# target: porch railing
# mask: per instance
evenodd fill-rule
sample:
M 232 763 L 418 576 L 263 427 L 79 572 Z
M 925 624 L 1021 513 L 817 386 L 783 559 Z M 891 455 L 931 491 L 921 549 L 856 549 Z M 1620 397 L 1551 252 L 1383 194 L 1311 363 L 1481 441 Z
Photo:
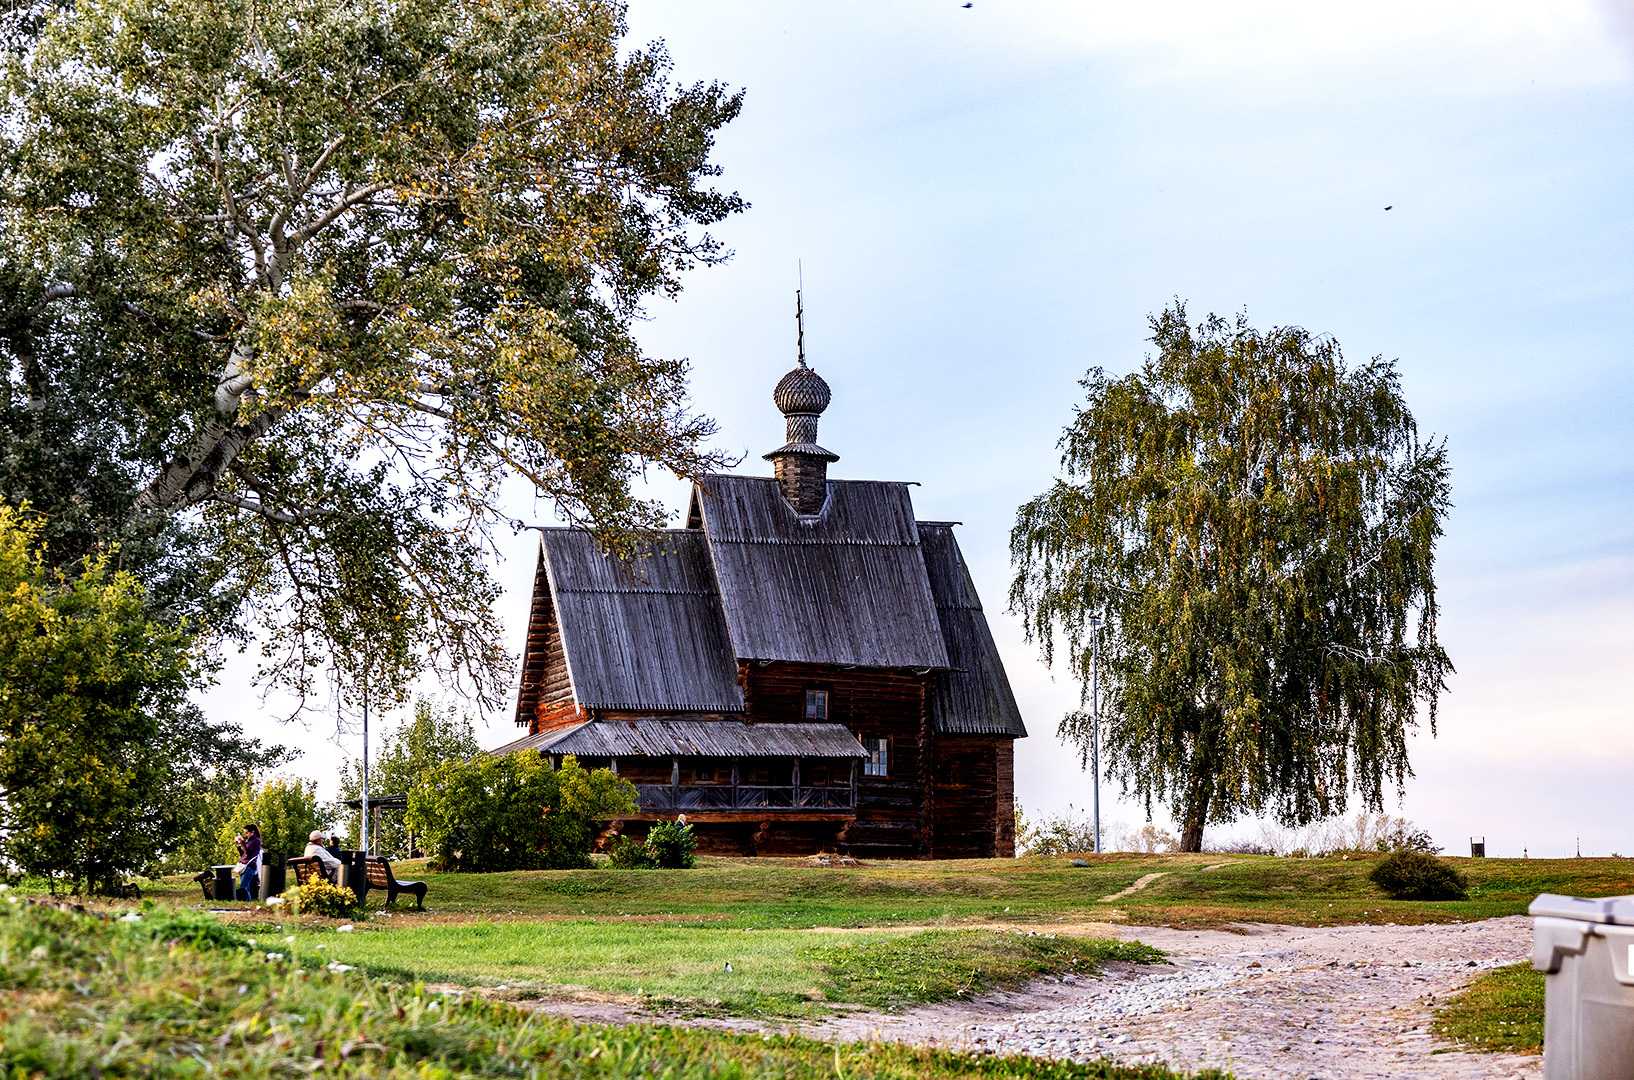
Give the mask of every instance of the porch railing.
M 709 786 L 636 785 L 641 809 L 647 812 L 725 810 L 763 811 L 824 810 L 855 810 L 855 795 L 851 786 L 767 786 L 761 785 Z

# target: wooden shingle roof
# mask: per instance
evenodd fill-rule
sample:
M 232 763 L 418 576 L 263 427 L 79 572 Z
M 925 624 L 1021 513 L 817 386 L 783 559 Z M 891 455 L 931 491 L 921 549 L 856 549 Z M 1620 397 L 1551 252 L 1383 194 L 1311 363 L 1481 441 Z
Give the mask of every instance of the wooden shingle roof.
M 603 720 L 527 736 L 490 752 L 496 756 L 531 749 L 550 754 L 570 754 L 586 757 L 667 757 L 671 756 L 734 757 L 795 757 L 864 758 L 869 755 L 852 732 L 839 723 L 796 723 L 750 724 L 737 720 L 708 721 L 673 719 Z
M 786 501 L 776 479 L 713 474 L 702 481 L 694 493 L 694 512 L 707 538 L 733 649 L 738 658 L 866 667 L 947 668 L 949 663 L 928 580 L 906 484 L 865 481 L 829 481 L 827 501 L 819 515 L 800 517 Z
M 600 551 L 591 535 L 575 529 L 542 529 L 542 550 L 577 705 L 596 708 L 720 712 L 743 712 L 744 704 L 734 656 L 704 535 L 695 531 L 657 530 L 640 546 L 636 560 L 626 566 Z
M 918 522 L 918 532 L 952 670 L 936 678 L 931 711 L 938 731 L 952 734 L 990 734 L 1024 738 L 1027 732 L 972 580 L 950 523 Z

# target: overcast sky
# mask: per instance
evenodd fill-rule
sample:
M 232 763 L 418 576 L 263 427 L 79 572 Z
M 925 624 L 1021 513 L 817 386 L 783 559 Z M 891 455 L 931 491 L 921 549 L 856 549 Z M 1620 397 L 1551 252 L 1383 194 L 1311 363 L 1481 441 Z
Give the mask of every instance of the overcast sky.
M 1455 503 L 1439 558 L 1443 642 L 1457 667 L 1435 739 L 1417 737 L 1402 810 L 1455 853 L 1481 833 L 1495 855 L 1634 852 L 1634 535 L 1629 336 L 1634 327 L 1634 5 L 1591 2 L 1309 4 L 896 2 L 783 4 L 640 0 L 631 7 L 631 42 L 665 40 L 680 80 L 718 80 L 748 91 L 743 115 L 721 137 L 716 159 L 753 208 L 717 231 L 736 252 L 728 266 L 694 273 L 679 300 L 657 302 L 640 334 L 649 352 L 692 359 L 694 398 L 750 473 L 770 472 L 760 455 L 783 441 L 769 391 L 793 360 L 792 290 L 803 261 L 810 361 L 834 388 L 820 441 L 840 456 L 834 477 L 911 480 L 920 517 L 963 521 L 959 532 L 1032 736 L 1017 745 L 1017 795 L 1030 811 L 1087 806 L 1089 781 L 1053 731 L 1079 689 L 1043 667 L 1002 605 L 1009 579 L 1006 542 L 1015 509 L 1055 475 L 1058 438 L 1089 366 L 1129 372 L 1146 355 L 1147 318 L 1178 296 L 1194 314 L 1247 312 L 1254 325 L 1295 324 L 1336 337 L 1350 358 L 1396 357 L 1421 432 L 1448 438 Z M 534 558 L 525 535 L 501 571 L 510 588 L 504 613 L 519 649 Z M 263 716 L 252 727 L 310 748 L 301 773 L 324 776 L 340 754 L 320 733 L 274 729 Z M 1145 813 L 1103 789 L 1107 818 L 1138 825 Z M 479 733 L 489 746 L 515 737 L 504 716 Z M 1210 830 L 1210 837 L 1253 834 L 1246 823 Z M 656 485 L 679 511 L 683 490 Z

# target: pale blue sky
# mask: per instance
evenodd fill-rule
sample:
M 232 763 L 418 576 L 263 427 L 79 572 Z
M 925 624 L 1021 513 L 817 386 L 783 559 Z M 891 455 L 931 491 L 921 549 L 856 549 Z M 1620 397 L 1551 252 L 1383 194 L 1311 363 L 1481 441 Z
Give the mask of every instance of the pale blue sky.
M 795 260 L 804 261 L 810 361 L 835 390 L 821 433 L 842 477 L 913 480 L 920 517 L 964 521 L 960 533 L 1033 736 L 1018 745 L 1018 795 L 1031 810 L 1086 806 L 1088 781 L 1052 733 L 1078 689 L 1045 671 L 1002 606 L 1009 575 L 1005 541 L 1017 505 L 1047 485 L 1084 369 L 1131 370 L 1145 354 L 1146 318 L 1178 295 L 1198 315 L 1246 310 L 1255 325 L 1296 324 L 1337 337 L 1350 357 L 1394 356 L 1422 431 L 1448 437 L 1456 503 L 1439 559 L 1444 642 L 1458 667 L 1435 740 L 1419 738 L 1403 809 L 1453 851 L 1483 833 L 1493 854 L 1592 852 L 1634 854 L 1634 662 L 1634 464 L 1627 413 L 1634 404 L 1628 337 L 1634 326 L 1634 20 L 1626 3 L 1305 4 L 932 2 L 775 4 L 640 0 L 631 7 L 632 42 L 665 38 L 681 80 L 716 79 L 748 90 L 744 115 L 723 134 L 716 158 L 753 208 L 718 231 L 736 252 L 729 266 L 695 273 L 678 301 L 656 303 L 641 336 L 651 352 L 692 358 L 696 406 L 720 421 L 720 446 L 748 454 L 745 471 L 767 472 L 758 455 L 783 441 L 769 390 L 792 360 Z M 534 559 L 525 536 L 505 566 L 507 619 L 519 644 Z M 315 776 L 339 753 L 314 733 L 302 771 Z M 1136 824 L 1144 813 L 1106 791 L 1109 817 Z M 513 737 L 502 717 L 482 736 L 492 745 Z M 679 486 L 655 485 L 679 509 Z

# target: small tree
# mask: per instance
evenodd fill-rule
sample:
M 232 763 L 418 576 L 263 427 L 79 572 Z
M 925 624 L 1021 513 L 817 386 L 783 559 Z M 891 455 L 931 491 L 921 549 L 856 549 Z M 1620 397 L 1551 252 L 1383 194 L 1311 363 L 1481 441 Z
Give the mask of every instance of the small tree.
M 560 770 L 552 770 L 549 761 L 532 750 L 498 756 L 480 755 L 468 761 L 447 761 L 425 773 L 409 795 L 408 826 L 424 836 L 443 869 L 474 872 L 585 868 L 598 821 L 636 810 L 635 788 L 607 770 L 584 771 L 572 757 L 565 759 Z
M 1017 572 L 1009 597 L 1049 662 L 1058 636 L 1065 639 L 1071 669 L 1088 688 L 1092 663 L 1091 616 L 1101 616 L 1099 662 L 1105 768 L 1147 802 L 1165 800 L 1182 828 L 1181 851 L 1200 851 L 1205 824 L 1269 810 L 1282 824 L 1299 825 L 1343 812 L 1352 785 L 1366 806 L 1380 810 L 1387 780 L 1399 787 L 1410 773 L 1405 737 L 1425 704 L 1433 734 L 1437 701 L 1453 668 L 1438 641 L 1433 552 L 1450 502 L 1445 444 L 1420 440 L 1392 362 L 1347 367 L 1337 342 L 1290 326 L 1259 334 L 1240 316 L 1234 325 L 1212 316 L 1194 329 L 1180 303 L 1150 321 L 1158 353 L 1133 374 L 1115 380 L 1096 368 L 1082 381 L 1088 396 L 1061 439 L 1064 477 L 1020 508 L 1010 541 Z M 1087 750 L 1093 718 L 1084 709 L 1067 715 L 1060 731 Z
M 92 561 L 76 578 L 46 570 L 38 542 L 39 524 L 0 504 L 0 859 L 18 870 L 81 887 L 110 889 L 121 876 L 150 868 L 171 844 L 178 825 L 173 800 L 166 797 L 174 776 L 163 736 L 193 723 L 184 695 L 197 675 L 187 630 L 160 624 L 148 615 L 141 587 L 130 575 L 113 570 L 107 554 Z
M 246 779 L 228 817 L 218 833 L 218 856 L 225 860 L 236 860 L 235 840 L 245 825 L 252 823 L 258 825 L 266 857 L 298 855 L 308 842 L 310 833 L 320 827 L 316 795 L 316 782 L 275 776 L 261 785 Z
M 481 752 L 471 720 L 452 706 L 439 711 L 427 699 L 416 700 L 411 717 L 383 739 L 377 761 L 371 763 L 370 795 L 405 795 L 416 787 L 423 774 L 447 761 L 463 761 Z M 405 822 L 405 811 L 382 811 L 377 835 L 371 823 L 371 839 L 381 851 L 408 857 L 413 837 Z M 362 788 L 361 761 L 350 758 L 341 770 L 341 802 L 360 798 Z M 334 817 L 347 823 L 346 843 L 355 848 L 361 839 L 358 827 L 362 812 L 347 809 Z

